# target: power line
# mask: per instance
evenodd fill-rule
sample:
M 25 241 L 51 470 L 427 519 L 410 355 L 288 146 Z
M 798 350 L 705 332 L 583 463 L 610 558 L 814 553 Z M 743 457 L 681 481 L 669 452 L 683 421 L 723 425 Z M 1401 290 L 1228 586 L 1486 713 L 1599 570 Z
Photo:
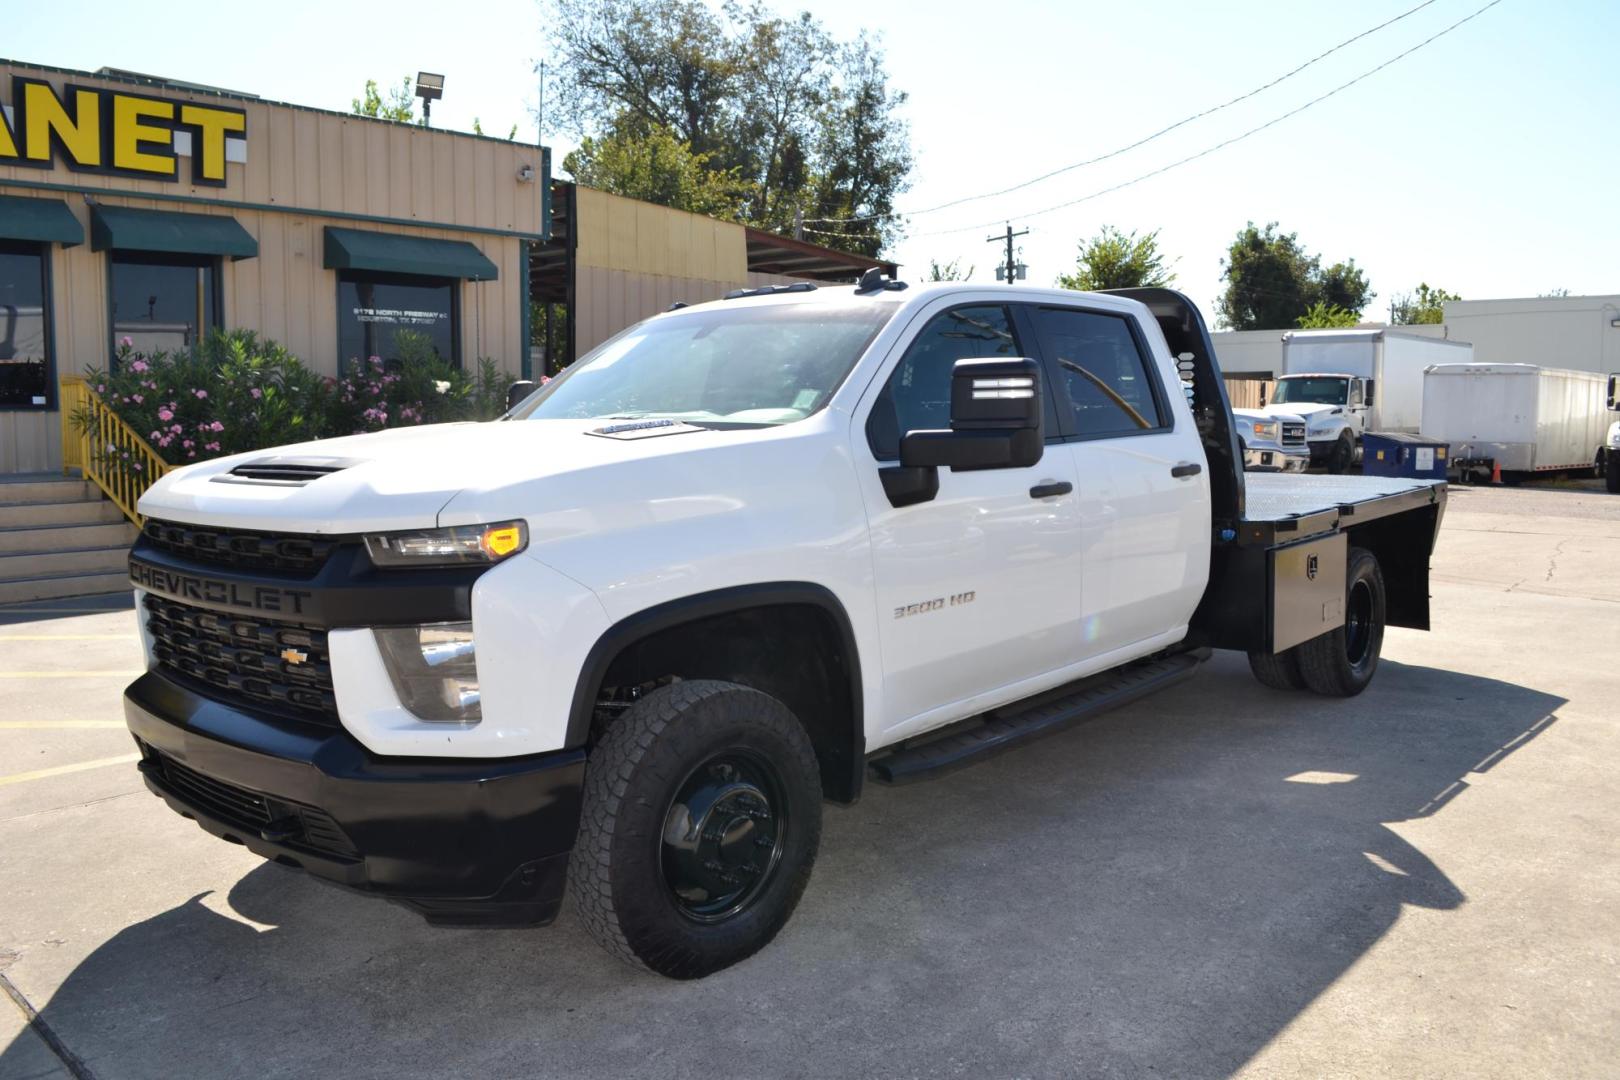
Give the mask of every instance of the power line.
M 1195 113 L 1125 146 L 1083 161 L 1064 166 L 1033 178 L 996 191 L 963 197 L 920 210 L 903 212 L 903 216 L 918 216 L 950 208 L 970 202 L 1001 196 L 1033 185 L 1062 174 L 1108 160 L 1140 147 L 1186 125 L 1242 102 L 1276 86 L 1357 41 L 1392 25 L 1433 4 L 1437 0 L 1425 0 L 1415 6 L 1379 24 L 1350 37 L 1270 81 L 1230 100 Z M 806 221 L 824 224 L 845 221 L 877 220 L 893 214 L 842 218 L 805 219 Z
M 1077 205 L 1147 180 L 1207 156 L 1278 124 L 1334 96 L 1412 54 L 1476 18 L 1503 0 L 1490 0 L 1485 5 L 1386 61 L 1346 82 L 1264 123 L 1200 151 L 1128 180 L 1040 210 L 1012 215 L 1022 218 L 1038 217 Z M 916 234 L 913 238 L 948 235 L 977 230 L 995 225 L 1005 217 L 956 228 Z

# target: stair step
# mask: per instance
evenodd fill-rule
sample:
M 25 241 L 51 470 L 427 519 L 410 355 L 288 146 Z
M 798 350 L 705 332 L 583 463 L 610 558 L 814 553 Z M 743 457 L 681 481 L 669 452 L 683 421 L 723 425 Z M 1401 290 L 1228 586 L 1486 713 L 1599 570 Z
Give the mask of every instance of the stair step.
M 132 587 L 126 569 L 115 573 L 97 573 L 67 574 L 32 578 L 14 581 L 0 581 L 0 604 L 7 604 L 114 593 L 128 594 Z
M 40 479 L 19 479 L 0 482 L 0 505 L 100 501 L 100 492 L 86 481 L 69 479 L 44 480 Z
M 53 552 L 99 548 L 127 548 L 133 545 L 139 534 L 137 529 L 127 521 L 108 523 L 80 524 L 57 524 L 19 528 L 0 528 L 0 555 Z
M 38 526 L 81 524 L 110 524 L 127 520 L 115 505 L 109 500 L 4 504 L 5 489 L 0 485 L 0 529 L 24 528 Z
M 881 781 L 897 784 L 938 776 L 1068 727 L 1190 677 L 1211 652 L 1206 648 L 1158 660 L 1140 662 L 1073 683 L 1020 705 L 989 712 L 954 725 L 914 743 L 908 743 L 871 763 L 870 767 Z
M 0 554 L 0 582 L 15 582 L 33 578 L 56 576 L 67 574 L 91 574 L 121 571 L 127 574 L 128 558 L 128 545 L 42 552 Z

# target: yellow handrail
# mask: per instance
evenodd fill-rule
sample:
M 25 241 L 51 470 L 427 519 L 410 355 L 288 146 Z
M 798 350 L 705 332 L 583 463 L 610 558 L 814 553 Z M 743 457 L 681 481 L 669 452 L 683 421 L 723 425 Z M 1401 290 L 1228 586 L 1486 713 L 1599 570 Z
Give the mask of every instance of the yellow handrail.
M 150 445 L 96 395 L 82 375 L 67 375 L 59 379 L 64 471 L 77 466 L 86 479 L 96 484 L 132 522 L 143 526 L 144 518 L 135 510 L 139 498 L 153 483 L 173 467 L 163 460 Z

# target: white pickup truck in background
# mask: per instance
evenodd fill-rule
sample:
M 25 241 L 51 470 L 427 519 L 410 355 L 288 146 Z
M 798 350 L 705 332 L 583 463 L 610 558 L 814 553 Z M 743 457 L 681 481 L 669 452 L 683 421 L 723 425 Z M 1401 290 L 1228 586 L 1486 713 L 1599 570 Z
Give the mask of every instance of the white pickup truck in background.
M 1385 478 L 1245 475 L 1231 409 L 1202 317 L 1185 296 L 1159 288 L 1097 294 L 964 284 L 908 287 L 870 272 L 857 287 L 776 286 L 665 313 L 616 335 L 495 422 L 401 429 L 213 460 L 167 474 L 139 502 L 147 524 L 130 558 L 148 669 L 125 690 L 126 715 L 150 789 L 203 828 L 277 862 L 402 903 L 440 924 L 547 924 L 569 888 L 588 931 L 617 956 L 673 977 L 698 977 L 747 957 L 777 934 L 808 884 L 821 833 L 822 799 L 854 802 L 868 774 L 895 784 L 965 765 L 1192 676 L 1214 648 L 1241 650 L 1266 686 L 1354 696 L 1374 678 L 1385 625 L 1429 628 L 1428 562 L 1445 504 L 1445 484 Z

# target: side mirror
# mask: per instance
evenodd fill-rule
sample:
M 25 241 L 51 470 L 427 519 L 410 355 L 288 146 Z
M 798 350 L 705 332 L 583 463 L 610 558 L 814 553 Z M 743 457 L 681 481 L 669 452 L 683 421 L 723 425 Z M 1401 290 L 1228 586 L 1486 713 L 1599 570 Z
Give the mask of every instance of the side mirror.
M 507 392 L 506 402 L 507 412 L 512 410 L 538 388 L 537 384 L 531 380 L 519 380 L 512 383 Z
M 1607 409 L 1612 410 L 1620 410 L 1620 374 L 1610 374 L 1607 383 Z
M 900 456 L 903 469 L 947 467 L 955 471 L 1029 467 L 1039 463 L 1043 452 L 1043 396 L 1039 364 L 1031 359 L 982 358 L 958 360 L 953 367 L 951 389 L 951 429 L 908 431 L 901 440 Z
M 1375 380 L 1371 379 L 1364 380 L 1364 393 L 1363 404 L 1368 407 L 1372 407 L 1375 402 L 1374 394 L 1375 384 Z

